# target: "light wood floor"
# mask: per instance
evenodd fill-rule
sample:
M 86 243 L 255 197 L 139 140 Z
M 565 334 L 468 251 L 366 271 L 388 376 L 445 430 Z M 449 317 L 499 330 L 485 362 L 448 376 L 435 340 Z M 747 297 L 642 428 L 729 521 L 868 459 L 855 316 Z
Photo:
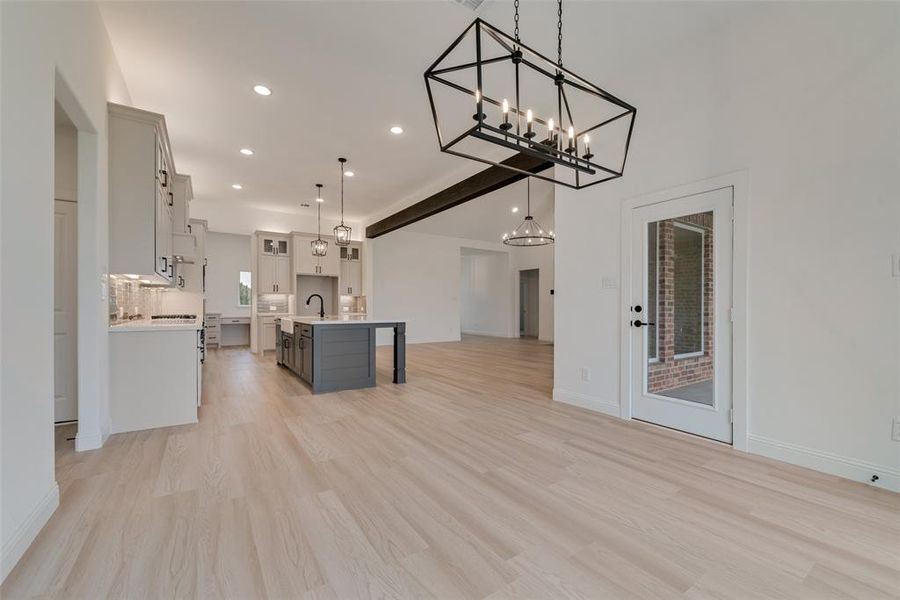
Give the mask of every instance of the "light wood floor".
M 468 337 L 463 343 L 408 346 L 408 385 L 390 384 L 390 348 L 381 349 L 378 388 L 313 397 L 269 355 L 258 359 L 244 349 L 211 351 L 205 369 L 204 405 L 197 425 L 113 436 L 102 450 L 76 454 L 60 430 L 57 474 L 62 496 L 60 507 L 0 591 L 1 597 L 130 598 L 212 597 L 257 598 L 737 598 L 896 598 L 900 592 L 900 495 L 736 452 L 725 446 L 643 424 L 621 421 L 550 401 L 553 347 L 532 342 Z

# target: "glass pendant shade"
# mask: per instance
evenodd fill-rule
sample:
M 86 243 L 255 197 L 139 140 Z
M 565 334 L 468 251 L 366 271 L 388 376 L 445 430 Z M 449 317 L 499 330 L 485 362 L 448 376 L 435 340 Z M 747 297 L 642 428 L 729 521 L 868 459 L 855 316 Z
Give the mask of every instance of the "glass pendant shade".
M 349 246 L 351 242 L 351 228 L 343 224 L 336 226 L 333 228 L 335 244 L 338 246 Z
M 510 233 L 504 233 L 502 237 L 502 241 L 505 245 L 530 247 L 531 246 L 540 246 L 552 244 L 556 241 L 553 232 L 545 229 L 536 221 L 530 213 L 530 177 L 527 180 L 527 211 L 526 216 L 522 223 Z
M 344 202 L 344 166 L 348 159 L 342 157 L 338 159 L 341 170 L 341 221 L 340 225 L 335 226 L 333 230 L 335 244 L 340 247 L 345 247 L 350 245 L 351 241 L 351 228 L 344 224 L 343 218 Z
M 328 244 L 325 240 L 321 239 L 321 207 L 322 199 L 321 192 L 322 184 L 315 184 L 318 189 L 317 200 L 317 239 L 311 241 L 311 251 L 313 256 L 317 256 L 319 257 L 326 256 Z
M 311 248 L 313 256 L 326 256 L 328 243 L 324 240 L 320 238 L 311 241 Z

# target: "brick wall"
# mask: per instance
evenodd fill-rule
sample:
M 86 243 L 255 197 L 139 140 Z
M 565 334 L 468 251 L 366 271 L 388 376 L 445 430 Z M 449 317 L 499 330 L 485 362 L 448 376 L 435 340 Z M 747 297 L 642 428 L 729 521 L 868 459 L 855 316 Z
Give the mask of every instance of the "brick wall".
M 656 323 L 658 361 L 649 365 L 648 392 L 659 392 L 712 379 L 713 375 L 714 304 L 713 267 L 713 245 L 712 212 L 706 212 L 658 222 L 658 255 L 654 257 L 651 249 L 650 257 L 651 277 L 654 263 L 657 268 L 658 304 L 655 311 L 649 306 L 648 319 Z M 676 222 L 690 225 L 703 230 L 703 266 L 702 271 L 690 243 L 690 235 L 679 235 L 680 243 L 676 244 Z M 702 327 L 696 318 L 701 296 L 695 292 L 701 279 L 702 285 L 703 308 L 701 317 Z M 702 355 L 675 359 L 675 355 L 689 352 L 702 349 Z M 676 245 L 681 260 L 676 261 Z M 647 336 L 654 335 L 651 327 Z M 652 295 L 648 300 L 653 303 Z

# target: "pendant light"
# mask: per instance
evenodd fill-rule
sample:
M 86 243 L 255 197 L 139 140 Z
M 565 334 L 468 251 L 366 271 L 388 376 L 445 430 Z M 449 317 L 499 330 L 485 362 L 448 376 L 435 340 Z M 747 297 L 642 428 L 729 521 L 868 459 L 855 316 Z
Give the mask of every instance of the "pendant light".
M 514 35 L 509 35 L 479 18 L 475 19 L 424 73 L 429 103 L 441 151 L 578 189 L 623 176 L 637 109 L 563 66 L 563 3 L 558 0 L 556 26 L 557 56 L 554 61 L 522 43 L 519 37 L 519 0 L 514 0 Z
M 549 245 L 555 242 L 554 232 L 545 230 L 530 214 L 530 182 L 531 178 L 526 178 L 527 184 L 527 212 L 524 221 L 515 229 L 510 234 L 504 233 L 502 237 L 502 242 L 506 245 L 527 247 Z
M 341 224 L 333 228 L 335 244 L 340 247 L 345 247 L 350 245 L 351 241 L 351 227 L 344 225 L 344 167 L 347 159 L 342 157 L 337 159 L 340 163 L 341 175 Z
M 323 185 L 321 184 L 316 184 L 317 190 L 317 196 L 316 200 L 317 204 L 317 239 L 311 241 L 311 250 L 313 256 L 326 256 L 328 243 L 325 240 L 321 239 L 321 206 L 324 201 L 321 192 Z

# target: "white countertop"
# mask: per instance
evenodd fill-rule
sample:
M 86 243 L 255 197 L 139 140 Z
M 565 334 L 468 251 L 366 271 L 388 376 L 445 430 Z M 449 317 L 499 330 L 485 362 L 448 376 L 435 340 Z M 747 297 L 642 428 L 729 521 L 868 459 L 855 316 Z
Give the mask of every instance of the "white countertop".
M 109 331 L 114 333 L 129 332 L 164 331 L 175 331 L 198 330 L 203 328 L 203 320 L 199 318 L 192 323 L 174 323 L 157 320 L 144 319 L 142 320 L 124 321 L 119 323 L 109 325 Z
M 328 315 L 323 318 L 316 316 L 296 315 L 285 317 L 281 317 L 281 324 L 282 330 L 293 330 L 293 323 L 298 323 L 310 325 L 329 324 L 329 325 L 352 324 L 381 324 L 401 322 L 405 320 L 399 319 L 375 319 L 371 318 L 366 315 L 348 315 Z

